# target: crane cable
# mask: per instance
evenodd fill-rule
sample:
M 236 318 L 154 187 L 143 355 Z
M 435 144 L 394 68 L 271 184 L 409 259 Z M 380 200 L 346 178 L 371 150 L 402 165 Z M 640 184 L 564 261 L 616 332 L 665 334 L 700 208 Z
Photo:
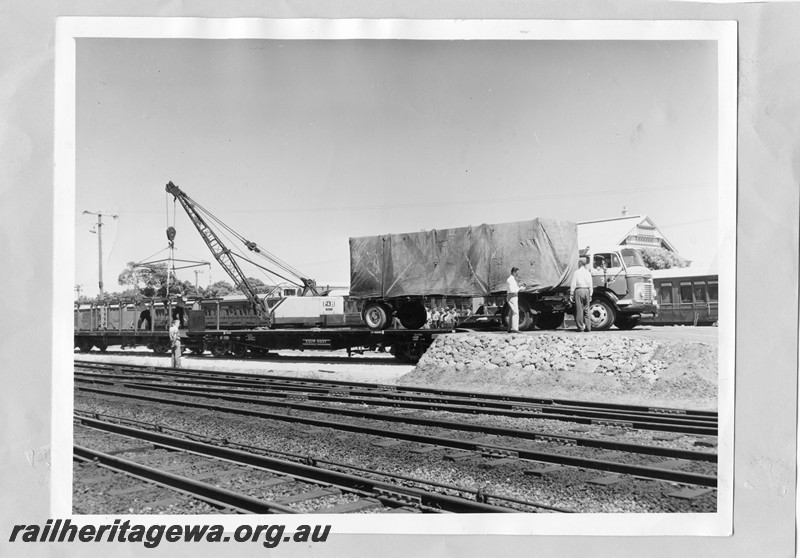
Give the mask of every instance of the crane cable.
M 227 231 L 242 243 L 249 247 L 252 245 L 258 249 L 253 251 L 266 260 L 276 265 L 286 272 L 294 275 L 300 279 L 306 276 L 273 254 L 256 245 L 234 230 L 210 212 L 195 201 L 191 200 L 196 209 L 200 211 L 219 226 Z

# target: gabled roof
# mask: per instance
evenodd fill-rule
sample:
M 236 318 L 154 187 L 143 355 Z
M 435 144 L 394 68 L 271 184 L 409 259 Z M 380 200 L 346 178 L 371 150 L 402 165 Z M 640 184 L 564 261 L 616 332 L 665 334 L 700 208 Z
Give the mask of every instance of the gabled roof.
M 615 246 L 627 244 L 642 246 L 650 244 L 675 252 L 676 250 L 658 229 L 649 217 L 640 215 L 581 222 L 577 224 L 579 248 L 584 248 L 588 246 Z M 644 237 L 650 239 L 650 243 L 643 241 Z M 647 235 L 641 235 L 644 231 Z

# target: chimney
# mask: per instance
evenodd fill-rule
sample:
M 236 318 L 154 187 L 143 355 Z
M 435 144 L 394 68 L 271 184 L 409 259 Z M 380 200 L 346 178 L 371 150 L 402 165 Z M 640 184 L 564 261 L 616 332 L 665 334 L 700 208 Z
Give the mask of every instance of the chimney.
M 627 206 L 623 206 L 622 211 L 622 217 L 627 217 L 628 215 L 628 211 L 626 207 Z

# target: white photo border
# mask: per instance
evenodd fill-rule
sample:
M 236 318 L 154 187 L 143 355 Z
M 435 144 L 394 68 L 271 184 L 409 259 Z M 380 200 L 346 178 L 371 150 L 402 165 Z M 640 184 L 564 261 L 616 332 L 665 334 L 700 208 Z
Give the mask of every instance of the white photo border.
M 501 516 L 462 514 L 435 516 L 415 514 L 394 515 L 392 522 L 375 515 L 334 515 L 292 516 L 292 521 L 332 524 L 332 532 L 340 534 L 577 535 L 636 535 L 731 536 L 733 527 L 734 397 L 736 269 L 737 54 L 737 23 L 732 21 L 488 20 L 335 19 L 297 19 L 146 17 L 62 17 L 57 19 L 56 36 L 54 213 L 53 362 L 51 516 L 71 516 L 80 520 L 113 522 L 113 516 L 72 516 L 72 455 L 73 365 L 68 344 L 72 337 L 72 279 L 75 275 L 75 248 L 74 225 L 76 158 L 76 41 L 83 38 L 346 40 L 350 39 L 459 40 L 619 40 L 662 41 L 703 40 L 718 42 L 719 170 L 719 227 L 718 236 L 719 286 L 719 477 L 717 513 L 697 514 L 505 514 Z M 144 526 L 169 522 L 208 524 L 210 516 L 138 516 L 131 516 Z M 258 524 L 258 517 L 214 516 L 214 522 L 232 529 L 245 523 Z

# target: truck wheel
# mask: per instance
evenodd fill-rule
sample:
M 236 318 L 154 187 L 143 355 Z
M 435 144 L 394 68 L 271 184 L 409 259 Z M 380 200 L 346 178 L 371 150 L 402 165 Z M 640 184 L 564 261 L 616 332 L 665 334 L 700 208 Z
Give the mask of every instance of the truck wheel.
M 519 331 L 527 331 L 533 328 L 535 321 L 535 316 L 532 311 L 529 304 L 526 299 L 518 298 L 519 320 Z M 510 309 L 508 303 L 506 302 L 502 310 L 502 320 L 504 328 L 508 330 L 510 317 Z
M 558 329 L 563 324 L 564 318 L 564 314 L 560 312 L 542 312 L 537 315 L 536 324 L 537 327 L 542 330 L 551 330 Z
M 370 329 L 375 330 L 381 330 L 386 328 L 389 323 L 390 310 L 384 303 L 368 303 L 368 305 L 364 308 L 362 316 L 363 320 Z
M 420 302 L 410 302 L 402 306 L 398 312 L 398 318 L 403 327 L 407 329 L 420 329 L 427 323 L 427 312 L 425 306 Z
M 607 302 L 601 299 L 595 299 L 591 301 L 589 309 L 589 315 L 591 322 L 591 330 L 607 330 L 615 323 L 616 315 L 614 308 Z
M 622 315 L 617 318 L 615 325 L 618 329 L 623 330 L 631 330 L 635 328 L 640 322 L 640 317 L 631 317 Z

